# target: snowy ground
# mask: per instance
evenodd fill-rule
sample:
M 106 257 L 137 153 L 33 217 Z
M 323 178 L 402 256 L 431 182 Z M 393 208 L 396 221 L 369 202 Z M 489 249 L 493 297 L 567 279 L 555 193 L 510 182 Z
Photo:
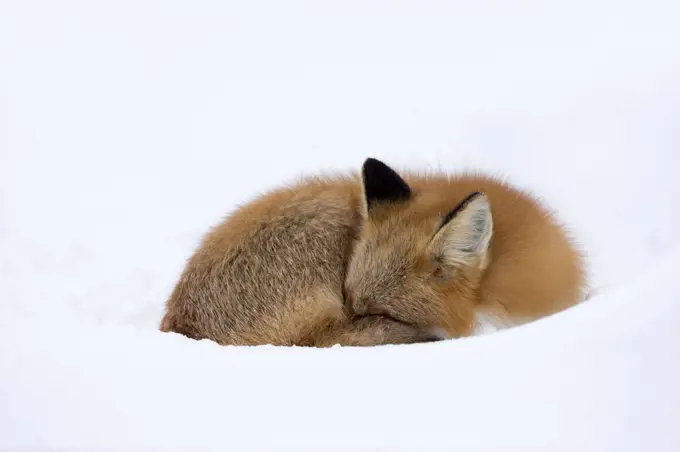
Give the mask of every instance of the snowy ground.
M 114 2 L 6 0 L 0 3 L 0 450 L 239 450 L 604 451 L 680 451 L 680 330 L 680 179 L 680 6 L 674 1 L 469 1 L 447 2 L 310 1 L 168 2 L 123 0 Z M 593 286 L 602 294 L 587 305 L 523 328 L 464 341 L 362 350 L 232 349 L 156 332 L 164 301 L 202 233 L 239 203 L 302 172 L 358 167 L 370 155 L 397 166 L 488 169 L 540 194 L 570 226 L 590 256 Z

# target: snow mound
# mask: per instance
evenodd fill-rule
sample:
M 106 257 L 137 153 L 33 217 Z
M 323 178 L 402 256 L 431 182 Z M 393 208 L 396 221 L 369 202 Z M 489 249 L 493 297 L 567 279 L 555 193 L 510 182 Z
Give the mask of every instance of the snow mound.
M 250 451 L 454 451 L 575 451 L 633 450 L 676 451 L 680 446 L 680 356 L 678 352 L 680 311 L 680 249 L 637 280 L 568 311 L 525 326 L 475 338 L 427 344 L 362 349 L 338 347 L 326 350 L 274 347 L 221 347 L 211 342 L 190 340 L 178 335 L 112 325 L 99 326 L 71 318 L 0 315 L 0 450 L 9 450 Z

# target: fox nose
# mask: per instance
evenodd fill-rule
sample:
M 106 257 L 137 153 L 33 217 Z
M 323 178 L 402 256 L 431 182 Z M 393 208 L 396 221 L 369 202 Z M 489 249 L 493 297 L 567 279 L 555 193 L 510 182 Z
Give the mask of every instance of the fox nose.
M 446 331 L 438 327 L 430 328 L 426 331 L 422 332 L 422 333 L 419 339 L 420 342 L 435 342 L 450 339 L 450 336 L 446 332 Z
M 444 340 L 444 339 L 438 336 L 430 334 L 426 334 L 422 339 L 420 342 L 435 342 Z
M 428 330 L 428 334 L 432 336 L 436 337 L 440 340 L 449 339 L 451 338 L 450 334 L 444 329 L 440 327 L 433 327 Z

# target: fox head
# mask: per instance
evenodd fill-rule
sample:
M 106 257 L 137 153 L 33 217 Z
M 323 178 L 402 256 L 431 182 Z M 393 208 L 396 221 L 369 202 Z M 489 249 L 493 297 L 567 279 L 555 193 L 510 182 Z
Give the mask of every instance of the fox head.
M 430 193 L 412 188 L 397 172 L 378 160 L 369 157 L 362 166 L 363 208 L 363 219 L 360 233 L 348 265 L 344 289 L 348 311 L 355 317 L 375 316 L 384 317 L 436 335 L 442 339 L 470 334 L 473 328 L 477 293 L 483 273 L 489 262 L 493 227 L 491 207 L 486 194 L 478 192 L 471 193 L 461 202 L 452 205 L 441 199 L 441 193 Z

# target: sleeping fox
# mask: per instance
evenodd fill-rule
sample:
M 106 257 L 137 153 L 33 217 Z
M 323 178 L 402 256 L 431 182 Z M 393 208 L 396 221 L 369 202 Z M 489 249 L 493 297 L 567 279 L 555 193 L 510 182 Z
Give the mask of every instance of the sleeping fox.
M 167 303 L 160 330 L 198 339 L 209 339 L 224 345 L 289 345 L 327 347 L 335 344 L 361 346 L 425 342 L 474 335 L 490 319 L 498 326 L 518 325 L 561 311 L 582 301 L 585 279 L 582 255 L 548 211 L 528 194 L 490 177 L 471 174 L 458 175 L 406 173 L 400 175 L 378 159 L 367 158 L 360 173 L 333 177 L 309 177 L 269 193 L 237 209 L 204 237 L 200 246 L 188 262 Z

